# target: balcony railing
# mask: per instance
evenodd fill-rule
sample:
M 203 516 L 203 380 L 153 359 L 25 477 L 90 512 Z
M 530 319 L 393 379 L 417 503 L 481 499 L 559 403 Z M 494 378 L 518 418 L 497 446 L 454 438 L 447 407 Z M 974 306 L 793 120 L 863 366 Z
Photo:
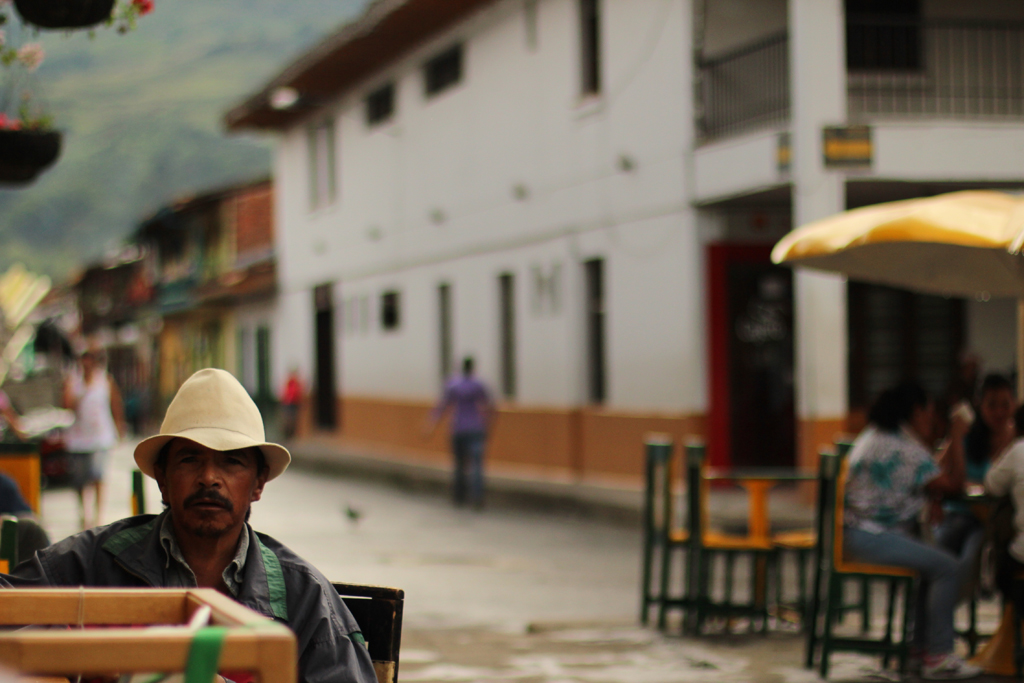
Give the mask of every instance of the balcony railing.
M 1024 116 L 1024 22 L 918 21 L 914 22 L 850 21 L 847 26 L 848 75 L 848 111 L 851 122 L 866 122 L 880 117 L 889 118 L 926 117 L 948 119 L 1014 120 Z M 697 62 L 697 136 L 706 140 L 788 122 L 790 107 L 788 37 L 782 33 L 721 56 Z
M 697 66 L 698 84 L 697 124 L 699 138 L 711 138 L 734 134 L 745 130 L 783 123 L 788 120 L 790 103 L 788 64 L 788 39 L 784 32 L 720 56 L 699 61 Z
M 861 69 L 856 61 L 851 61 L 848 79 L 848 107 L 851 121 L 880 116 L 917 116 L 953 119 L 1008 118 L 1024 116 L 1024 24 L 1017 22 L 969 22 L 931 21 L 924 23 L 849 23 L 847 34 L 850 60 L 862 59 Z M 884 55 L 870 45 L 886 38 L 892 49 Z

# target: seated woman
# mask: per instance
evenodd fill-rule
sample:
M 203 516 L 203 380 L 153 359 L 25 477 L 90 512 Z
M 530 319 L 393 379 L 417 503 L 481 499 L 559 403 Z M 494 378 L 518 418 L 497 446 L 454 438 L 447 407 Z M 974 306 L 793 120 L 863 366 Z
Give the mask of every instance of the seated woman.
M 929 497 L 961 492 L 965 475 L 962 451 L 951 447 L 934 459 L 931 449 L 935 421 L 933 403 L 918 385 L 909 383 L 883 392 L 869 413 L 869 425 L 856 440 L 849 455 L 849 470 L 846 488 L 844 531 L 844 550 L 849 557 L 868 563 L 903 567 L 918 571 L 923 581 L 916 613 L 915 644 L 924 651 L 922 678 L 930 680 L 970 678 L 981 673 L 981 668 L 968 663 L 954 653 L 954 610 L 961 583 L 970 565 L 945 550 L 922 541 L 918 536 L 918 523 Z M 951 442 L 961 441 L 969 425 L 956 416 L 950 429 Z
M 985 477 L 985 487 L 988 493 L 995 496 L 1011 495 L 1014 509 L 1014 536 L 1006 548 L 997 548 L 997 560 L 996 583 L 1001 593 L 1007 598 L 1015 598 L 1019 606 L 1024 600 L 1024 593 L 1014 594 L 1014 579 L 1024 568 L 1024 437 L 1024 405 L 1014 413 L 1015 430 L 1017 438 L 988 471 Z
M 1017 402 L 1012 384 L 1006 376 L 991 373 L 983 380 L 978 407 L 978 418 L 973 423 L 963 440 L 963 449 L 966 468 L 967 482 L 982 483 L 990 466 L 1015 439 L 1013 417 Z M 966 504 L 961 502 L 949 502 L 944 507 L 944 517 L 935 534 L 936 544 L 963 558 L 976 558 L 984 538 L 984 529 L 982 523 L 976 519 Z

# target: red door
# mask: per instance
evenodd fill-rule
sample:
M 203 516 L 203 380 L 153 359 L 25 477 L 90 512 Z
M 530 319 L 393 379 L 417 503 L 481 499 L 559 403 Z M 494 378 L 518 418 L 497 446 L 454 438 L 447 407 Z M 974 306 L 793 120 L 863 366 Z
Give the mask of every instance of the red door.
M 794 375 L 792 271 L 770 263 L 770 245 L 715 244 L 708 247 L 709 335 L 710 375 L 709 456 L 712 466 L 793 466 L 795 459 Z

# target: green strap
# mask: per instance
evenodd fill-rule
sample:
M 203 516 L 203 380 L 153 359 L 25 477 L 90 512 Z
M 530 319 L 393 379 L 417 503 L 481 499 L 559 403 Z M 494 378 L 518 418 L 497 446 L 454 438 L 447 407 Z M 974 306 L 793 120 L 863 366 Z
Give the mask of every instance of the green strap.
M 212 683 L 216 675 L 222 647 L 227 631 L 227 627 L 206 627 L 197 631 L 192 641 L 184 675 L 184 683 Z

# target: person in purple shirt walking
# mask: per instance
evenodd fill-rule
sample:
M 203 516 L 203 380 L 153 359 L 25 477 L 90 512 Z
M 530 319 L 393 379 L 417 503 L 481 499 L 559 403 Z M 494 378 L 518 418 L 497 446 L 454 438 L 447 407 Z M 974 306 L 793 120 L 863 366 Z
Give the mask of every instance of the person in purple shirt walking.
M 450 427 L 451 445 L 454 461 L 452 494 L 455 505 L 460 506 L 468 502 L 478 509 L 483 506 L 483 460 L 486 437 L 494 412 L 494 405 L 486 386 L 474 376 L 474 361 L 472 357 L 466 357 L 463 362 L 462 375 L 449 380 L 446 384 L 442 398 L 430 415 L 430 432 L 434 431 L 448 409 L 452 410 Z

